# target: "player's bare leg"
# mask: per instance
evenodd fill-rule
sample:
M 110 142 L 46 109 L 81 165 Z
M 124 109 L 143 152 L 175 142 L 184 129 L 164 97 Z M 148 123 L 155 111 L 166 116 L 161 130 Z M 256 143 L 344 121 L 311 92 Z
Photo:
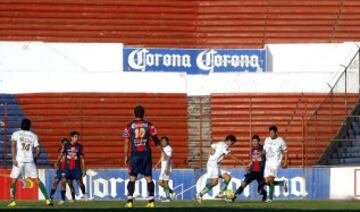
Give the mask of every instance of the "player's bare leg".
M 231 180 L 231 176 L 229 174 L 225 173 L 221 175 L 221 177 L 223 180 L 222 184 L 221 182 L 220 190 L 219 194 L 216 195 L 216 198 L 222 198 L 224 197 L 224 193 L 226 190 Z
M 127 189 L 128 193 L 127 202 L 125 205 L 125 208 L 133 208 L 133 202 L 134 198 L 133 196 L 135 189 L 135 183 L 137 179 L 137 177 L 133 176 L 129 176 L 129 181 L 127 185 Z
M 206 184 L 206 185 L 202 190 L 201 192 L 197 194 L 197 201 L 200 203 L 202 203 L 202 197 L 207 193 L 214 187 L 218 184 L 218 178 L 213 178 L 212 180 L 211 178 L 211 183 Z
M 12 178 L 11 180 L 10 189 L 10 200 L 11 200 L 9 204 L 8 203 L 8 207 L 12 207 L 16 206 L 15 198 L 16 192 L 16 185 L 17 179 Z
M 288 188 L 287 181 L 285 180 L 274 180 L 273 185 L 276 186 L 280 186 L 284 187 L 284 191 L 287 192 L 288 192 Z
M 145 177 L 147 184 L 148 192 L 149 196 L 148 205 L 147 203 L 146 207 L 153 208 L 155 207 L 154 198 L 154 193 L 155 187 L 154 183 L 152 179 L 152 176 L 145 176 Z

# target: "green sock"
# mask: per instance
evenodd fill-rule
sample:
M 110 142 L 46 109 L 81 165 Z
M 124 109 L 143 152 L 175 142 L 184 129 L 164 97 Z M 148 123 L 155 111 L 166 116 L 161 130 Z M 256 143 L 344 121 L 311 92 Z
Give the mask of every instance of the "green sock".
M 231 181 L 228 181 L 224 180 L 221 185 L 220 187 L 220 191 L 223 192 L 227 189 L 228 185 L 230 182 Z
M 45 199 L 49 199 L 48 194 L 44 185 L 39 179 L 38 182 L 38 186 L 40 190 L 45 198 Z
M 284 186 L 285 181 L 281 180 L 283 181 L 274 181 L 273 184 L 275 186 L 279 185 L 280 186 Z
M 166 194 L 166 197 L 169 198 L 170 198 L 170 190 L 168 186 L 164 186 L 163 188 Z
M 270 185 L 269 186 L 269 199 L 272 200 L 273 200 L 274 189 L 274 185 L 272 184 Z
M 201 196 L 205 195 L 205 194 L 211 190 L 213 186 L 211 184 L 207 184 L 205 187 L 200 193 Z
M 16 183 L 11 183 L 10 186 L 10 197 L 13 202 L 15 200 L 16 188 Z

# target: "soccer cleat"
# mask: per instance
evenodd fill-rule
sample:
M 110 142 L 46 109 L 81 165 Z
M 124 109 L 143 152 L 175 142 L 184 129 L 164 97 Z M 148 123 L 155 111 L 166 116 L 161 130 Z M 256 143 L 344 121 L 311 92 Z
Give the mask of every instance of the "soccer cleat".
M 46 199 L 45 202 L 46 205 L 49 206 L 53 206 L 53 201 L 50 199 Z
M 146 207 L 149 208 L 155 208 L 155 203 L 154 202 L 150 202 L 148 203 L 147 203 Z
M 225 193 L 224 192 L 220 192 L 214 197 L 216 198 L 220 198 L 221 199 L 225 197 Z
M 233 198 L 234 199 L 224 198 L 224 201 L 228 203 L 234 202 L 236 200 Z
M 15 201 L 11 201 L 8 205 L 8 207 L 15 207 L 16 206 L 16 202 Z
M 286 180 L 284 182 L 284 192 L 287 193 L 288 191 L 288 184 Z
M 72 200 L 67 201 L 70 203 L 74 203 L 76 201 Z
M 133 208 L 133 203 L 132 202 L 128 202 L 125 204 L 125 208 Z
M 58 202 L 58 205 L 61 205 L 65 203 L 65 201 L 61 200 Z
M 264 203 L 267 199 L 267 195 L 266 191 L 263 195 L 262 200 Z
M 272 200 L 271 199 L 267 199 L 266 198 L 265 203 L 272 203 Z
M 227 199 L 230 200 L 232 201 L 230 202 L 234 202 L 238 196 L 239 195 L 235 193 L 233 198 L 229 199 L 229 198 L 225 198 L 225 202 Z
M 84 195 L 83 193 L 82 200 L 86 201 L 90 200 L 90 198 L 88 194 L 86 192 Z
M 164 199 L 162 199 L 161 202 L 170 202 L 172 201 L 168 198 Z
M 196 199 L 199 204 L 203 203 L 202 202 L 202 197 L 200 193 L 197 193 L 196 195 Z
M 173 202 L 176 198 L 176 193 L 174 192 L 170 194 L 170 198 Z

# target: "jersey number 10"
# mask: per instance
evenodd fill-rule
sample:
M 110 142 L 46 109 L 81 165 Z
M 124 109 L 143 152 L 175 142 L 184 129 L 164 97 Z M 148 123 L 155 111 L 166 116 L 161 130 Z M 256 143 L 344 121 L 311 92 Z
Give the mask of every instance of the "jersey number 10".
M 135 137 L 136 139 L 140 139 L 144 138 L 145 134 L 145 129 L 143 128 L 136 128 L 135 131 Z

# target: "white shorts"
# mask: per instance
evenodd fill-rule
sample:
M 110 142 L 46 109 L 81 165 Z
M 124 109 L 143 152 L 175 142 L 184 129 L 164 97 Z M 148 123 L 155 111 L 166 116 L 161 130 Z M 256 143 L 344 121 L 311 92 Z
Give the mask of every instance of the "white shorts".
M 13 164 L 12 170 L 10 176 L 11 178 L 16 179 L 21 177 L 28 178 L 28 177 L 33 178 L 38 178 L 38 175 L 36 166 L 34 162 L 18 162 L 18 166 L 14 166 Z
M 159 177 L 159 180 L 170 180 L 170 178 L 171 170 L 170 170 L 168 175 L 164 172 L 166 171 L 161 169 Z
M 267 177 L 273 176 L 271 177 L 277 178 L 277 176 L 278 170 L 280 166 L 278 164 L 266 163 L 264 170 L 264 175 L 265 179 Z
M 229 174 L 231 173 L 227 171 L 223 169 L 222 169 L 216 164 L 217 165 L 213 164 L 209 165 L 208 163 L 207 168 L 207 177 L 211 179 L 213 179 L 221 177 L 221 175 L 225 174 Z

